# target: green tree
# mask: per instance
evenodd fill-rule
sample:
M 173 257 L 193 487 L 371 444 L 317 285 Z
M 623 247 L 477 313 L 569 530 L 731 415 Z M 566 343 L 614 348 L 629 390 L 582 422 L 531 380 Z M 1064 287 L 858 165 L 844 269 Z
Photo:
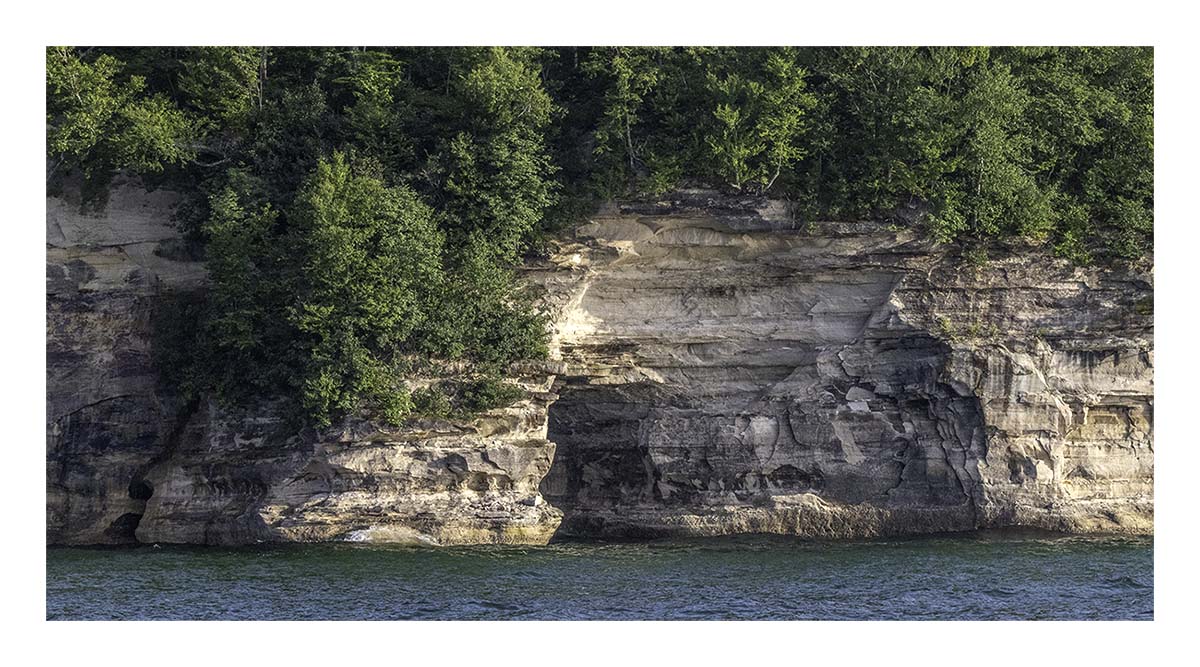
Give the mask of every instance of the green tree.
M 255 112 L 263 108 L 264 88 L 269 52 L 266 47 L 200 47 L 189 50 L 189 55 L 182 60 L 183 71 L 179 76 L 179 87 L 190 103 L 227 130 L 243 130 Z
M 1039 187 L 1029 168 L 1031 143 L 1024 129 L 1025 115 L 1031 100 L 1004 64 L 980 64 L 972 71 L 961 104 L 959 121 L 966 130 L 965 140 L 960 150 L 961 159 L 958 164 L 962 179 L 962 216 L 971 231 L 982 236 L 1021 235 L 1034 239 L 1043 239 L 1051 224 L 1048 196 Z M 934 226 L 934 234 L 946 240 L 952 239 L 959 228 Z
M 349 88 L 354 102 L 345 108 L 344 115 L 352 136 L 353 145 L 363 153 L 374 157 L 392 170 L 402 170 L 413 162 L 416 150 L 408 133 L 408 122 L 417 114 L 409 98 L 411 94 L 403 80 L 403 63 L 390 53 L 379 51 L 364 51 L 351 55 L 348 75 L 335 79 L 338 84 Z
M 211 281 L 205 325 L 207 339 L 214 345 L 213 356 L 218 362 L 198 371 L 208 375 L 217 392 L 231 401 L 237 402 L 268 394 L 286 386 L 290 331 L 283 318 L 282 306 L 292 286 L 281 270 L 289 265 L 289 258 L 281 253 L 276 230 L 278 215 L 268 204 L 248 211 L 233 186 L 211 196 L 211 216 L 203 228 L 207 243 L 207 266 Z
M 85 61 L 75 49 L 68 47 L 49 47 L 47 51 L 47 144 L 51 161 L 47 181 L 62 170 L 80 169 L 86 179 L 98 187 L 105 185 L 116 170 L 127 169 L 141 173 L 160 173 L 167 164 L 181 164 L 194 157 L 198 131 L 195 122 L 181 111 L 163 94 L 146 94 L 144 78 L 132 75 L 123 83 L 116 80 L 124 64 L 108 54 L 101 54 L 91 62 Z
M 310 180 L 302 188 L 288 217 L 293 227 L 289 241 L 302 268 L 295 280 L 296 299 L 288 309 L 288 320 L 297 330 L 305 358 L 297 379 L 304 407 L 320 423 L 328 423 L 330 416 L 366 405 L 393 422 L 405 416 L 412 407 L 399 375 L 401 354 L 413 333 L 426 324 L 425 293 L 440 288 L 442 238 L 434 223 L 432 211 L 407 188 L 386 186 L 377 176 L 355 171 L 340 152 L 327 161 L 322 160 Z
M 763 93 L 761 117 L 757 125 L 757 131 L 767 147 L 760 181 L 767 177 L 762 189 L 770 190 L 780 176 L 806 156 L 808 152 L 804 145 L 807 123 L 806 115 L 816 107 L 817 101 L 815 96 L 808 92 L 805 80 L 807 73 L 797 62 L 791 49 L 769 52 L 765 65 L 766 80 Z
M 337 147 L 339 140 L 337 122 L 327 103 L 327 93 L 316 82 L 272 90 L 264 104 L 260 120 L 256 123 L 241 160 L 247 163 L 255 177 L 261 181 L 266 196 L 280 208 L 284 207 L 295 197 L 297 189 L 316 167 L 319 161 Z
M 431 307 L 434 316 L 426 336 L 424 348 L 436 356 L 453 359 L 466 357 L 480 363 L 486 372 L 497 373 L 506 365 L 517 360 L 540 358 L 546 356 L 546 314 L 534 306 L 532 294 L 516 280 L 511 268 L 499 261 L 489 239 L 479 230 L 470 235 L 457 255 L 444 287 Z
M 805 73 L 790 50 L 773 49 L 765 52 L 762 63 L 742 64 L 734 71 L 719 75 L 711 65 L 707 73 L 707 88 L 715 103 L 713 129 L 706 133 L 705 140 L 715 173 L 737 191 L 749 185 L 761 192 L 772 187 L 781 174 L 806 155 L 803 139 L 806 128 L 805 114 L 816 105 L 815 97 L 806 92 Z
M 1043 186 L 1053 192 L 1053 237 L 1059 252 L 1078 261 L 1089 261 L 1098 255 L 1127 259 L 1139 257 L 1149 249 L 1152 237 L 1153 201 L 1153 54 L 1150 48 L 1090 47 L 1086 48 L 1028 48 L 1000 50 L 1000 55 L 1036 101 L 1029 108 L 1027 131 L 1031 140 L 1032 169 Z
M 761 83 L 744 81 L 737 73 L 721 78 L 709 74 L 709 87 L 719 100 L 713 113 L 717 126 L 706 138 L 716 173 L 735 189 L 741 190 L 744 184 L 753 178 L 751 161 L 766 151 L 766 143 L 754 130 L 752 117 L 756 111 L 750 107 L 751 99 L 756 100 L 762 93 Z
M 545 145 L 544 132 L 554 112 L 554 104 L 542 86 L 534 59 L 536 51 L 493 48 L 466 57 L 465 71 L 450 84 L 454 105 L 462 114 L 457 123 L 460 129 L 445 146 L 442 157 L 445 167 L 445 208 L 452 221 L 451 233 L 457 246 L 476 230 L 485 233 L 500 262 L 514 263 L 547 209 L 555 202 L 556 188 L 551 178 L 555 170 Z
M 615 155 L 628 162 L 628 176 L 634 176 L 643 162 L 639 152 L 639 142 L 634 139 L 634 131 L 641 120 L 640 114 L 646 97 L 660 81 L 661 72 L 655 60 L 656 50 L 643 48 L 613 47 L 594 50 L 585 61 L 584 68 L 591 76 L 603 78 L 608 84 L 603 97 L 603 112 L 594 131 L 595 154 L 601 157 Z
M 819 208 L 841 216 L 878 215 L 913 197 L 953 206 L 956 201 L 954 193 L 944 191 L 942 186 L 957 167 L 954 149 L 962 141 L 962 128 L 955 120 L 959 78 L 977 54 L 946 49 L 922 49 L 907 47 L 846 47 L 809 52 L 809 68 L 815 71 L 821 115 L 813 121 L 811 164 L 800 186 L 814 194 Z

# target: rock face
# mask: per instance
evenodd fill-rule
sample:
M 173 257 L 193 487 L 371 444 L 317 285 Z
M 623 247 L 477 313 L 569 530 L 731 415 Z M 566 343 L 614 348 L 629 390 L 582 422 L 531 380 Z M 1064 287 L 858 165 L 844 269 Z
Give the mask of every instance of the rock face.
M 205 275 L 200 263 L 174 260 L 180 241 L 170 219 L 175 200 L 169 193 L 146 193 L 134 184 L 113 190 L 103 216 L 81 216 L 77 202 L 48 198 L 47 431 L 47 537 L 50 544 L 107 544 L 133 542 L 235 544 L 265 541 L 373 541 L 436 544 L 489 543 L 545 543 L 556 530 L 562 513 L 544 502 L 537 487 L 551 465 L 555 445 L 546 439 L 550 376 L 543 368 L 516 378 L 529 397 L 508 408 L 488 412 L 468 422 L 428 421 L 393 430 L 354 420 L 320 432 L 290 430 L 269 405 L 247 415 L 232 415 L 212 404 L 186 405 L 158 388 L 152 357 L 152 312 L 168 290 L 202 289 Z
M 268 406 L 258 413 L 267 416 L 234 418 L 212 405 L 196 412 L 162 464 L 152 467 L 145 478 L 153 489 L 135 533 L 139 542 L 222 544 L 335 541 L 378 542 L 441 545 L 493 543 L 545 544 L 556 531 L 562 513 L 543 501 L 537 486 L 550 468 L 555 446 L 545 438 L 549 378 L 539 378 L 532 397 L 508 408 L 487 413 L 467 425 L 435 420 L 389 429 L 357 420 L 321 432 L 289 431 Z
M 660 204 L 613 206 L 603 211 L 529 275 L 546 286 L 561 313 L 554 336 L 566 369 L 558 382 L 548 432 L 559 448 L 542 493 L 565 512 L 563 534 L 631 536 L 763 532 L 840 538 L 1020 525 L 1066 531 L 1152 532 L 1152 288 L 1150 276 L 1080 269 L 1033 252 L 1007 249 L 983 263 L 967 261 L 912 235 L 877 224 L 795 223 L 781 202 L 723 199 L 692 191 Z
M 1068 531 L 1152 532 L 1152 280 L 1148 274 L 1080 269 L 1022 249 L 1000 249 L 978 266 L 909 233 L 877 224 L 795 223 L 782 203 L 684 192 L 667 202 L 608 207 L 526 272 L 556 309 L 552 364 L 515 373 L 528 398 L 466 422 L 426 421 L 389 429 L 355 419 L 320 432 L 289 428 L 270 404 L 240 415 L 206 403 L 186 405 L 155 385 L 150 317 L 164 293 L 204 288 L 203 265 L 188 259 L 169 219 L 175 199 L 168 193 L 146 193 L 133 183 L 112 191 L 105 215 L 81 216 L 77 203 L 49 197 L 47 215 L 47 537 L 52 545 L 141 542 L 229 544 L 275 541 L 353 540 L 434 544 L 545 543 L 552 535 L 631 536 L 765 532 L 844 537 L 1020 525 Z
M 204 280 L 203 264 L 177 259 L 180 242 L 170 217 L 177 198 L 166 192 L 148 193 L 138 187 L 125 186 L 112 191 L 105 215 L 82 216 L 78 200 L 47 198 L 47 536 L 50 543 L 117 543 L 130 541 L 149 492 L 140 480 L 172 427 L 173 405 L 157 392 L 151 353 L 151 317 L 158 296 L 166 289 L 192 289 Z

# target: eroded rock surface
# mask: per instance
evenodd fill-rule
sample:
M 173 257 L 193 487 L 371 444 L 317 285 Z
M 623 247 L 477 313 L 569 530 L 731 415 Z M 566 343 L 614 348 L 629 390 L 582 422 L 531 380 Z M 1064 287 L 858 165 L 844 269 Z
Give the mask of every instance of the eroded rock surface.
M 553 534 L 621 536 L 769 532 L 840 538 L 1016 525 L 1068 531 L 1152 532 L 1153 422 L 1152 277 L 1147 273 L 1077 268 L 1032 252 L 1009 247 L 978 266 L 909 233 L 877 224 L 797 223 L 782 203 L 684 192 L 667 202 L 608 207 L 528 272 L 556 309 L 552 363 L 514 376 L 528 391 L 526 400 L 468 421 L 426 421 L 389 429 L 355 420 L 318 432 L 286 426 L 270 405 L 237 416 L 204 401 L 188 406 L 155 385 L 150 317 L 165 292 L 204 288 L 203 264 L 190 260 L 170 220 L 174 197 L 128 185 L 115 189 L 102 216 L 80 215 L 77 202 L 47 199 L 47 537 L 52 544 L 365 540 L 430 544 L 545 543 Z
M 1152 532 L 1152 288 L 1150 275 L 1082 269 L 1031 251 L 1007 248 L 984 263 L 966 261 L 912 234 L 879 224 L 795 223 L 781 202 L 719 198 L 691 191 L 666 202 L 609 207 L 529 275 L 548 287 L 560 314 L 554 338 L 566 367 L 551 414 L 550 437 L 558 443 L 556 462 L 541 488 L 549 501 L 565 511 L 564 534 L 624 536 L 769 532 L 834 537 L 929 532 L 1015 525 L 1070 531 Z
M 419 422 L 396 430 L 354 420 L 319 432 L 288 427 L 273 405 L 235 416 L 211 403 L 186 405 L 158 386 L 152 352 L 152 313 L 167 291 L 202 289 L 206 277 L 201 263 L 179 260 L 181 243 L 170 219 L 176 199 L 168 193 L 147 193 L 133 184 L 113 190 L 103 215 L 82 215 L 77 203 L 58 198 L 47 199 L 47 490 L 47 537 L 50 544 L 106 544 L 132 542 L 231 544 L 277 541 L 367 541 L 429 544 L 546 543 L 557 528 L 562 513 L 543 501 L 537 487 L 551 465 L 555 446 L 545 437 L 551 373 L 536 368 L 515 379 L 527 390 L 527 399 L 469 420 Z
M 527 378 L 531 397 L 508 408 L 492 411 L 468 422 L 429 420 L 391 429 L 355 419 L 319 432 L 291 429 L 266 406 L 255 416 L 235 417 L 212 405 L 197 411 L 163 463 L 152 467 L 146 477 L 154 489 L 135 534 L 140 542 L 235 544 L 282 541 L 289 542 L 344 541 L 443 545 L 492 543 L 545 544 L 557 529 L 562 513 L 544 502 L 537 487 L 550 468 L 555 446 L 545 438 L 549 377 Z
M 151 461 L 161 452 L 176 406 L 157 392 L 151 349 L 151 318 L 157 298 L 167 289 L 192 289 L 204 280 L 204 266 L 181 255 L 179 235 L 170 218 L 178 199 L 168 191 L 148 193 L 135 185 L 115 188 L 102 215 L 82 215 L 77 198 L 47 198 L 47 536 L 50 543 L 118 543 L 131 541 L 149 493 L 141 479 Z

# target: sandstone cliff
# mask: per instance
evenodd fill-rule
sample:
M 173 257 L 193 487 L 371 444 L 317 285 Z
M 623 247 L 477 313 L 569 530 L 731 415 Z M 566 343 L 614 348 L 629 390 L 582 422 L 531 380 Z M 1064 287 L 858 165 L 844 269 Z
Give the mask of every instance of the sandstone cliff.
M 184 542 L 229 544 L 262 541 L 367 540 L 426 543 L 543 543 L 555 534 L 640 536 L 761 531 L 839 537 L 1021 525 L 1068 531 L 1152 532 L 1153 420 L 1152 278 L 1147 274 L 1079 268 L 1026 250 L 999 249 L 983 264 L 881 224 L 796 223 L 781 202 L 720 198 L 704 192 L 680 193 L 667 202 L 607 207 L 526 273 L 556 310 L 553 363 L 513 377 L 529 391 L 526 400 L 466 422 L 426 421 L 391 430 L 353 420 L 323 431 L 289 431 L 268 406 L 237 416 L 210 404 L 184 405 L 157 387 L 150 352 L 150 315 L 166 290 L 203 288 L 204 268 L 181 253 L 171 220 L 172 196 L 118 187 L 101 217 L 79 215 L 77 203 L 48 198 L 47 429 L 47 533 L 50 543 Z
M 567 512 L 562 532 L 589 535 L 718 534 L 753 531 L 836 537 L 1024 526 L 1070 531 L 1152 532 L 1152 288 L 1150 276 L 1076 267 L 1028 250 L 999 249 L 992 260 L 966 260 L 909 232 L 879 224 L 795 223 L 781 201 L 716 199 L 709 193 L 691 191 L 657 204 L 611 206 L 596 216 L 531 276 L 548 286 L 562 312 L 554 336 L 566 366 L 551 413 L 550 438 L 558 444 L 557 459 L 542 487 L 549 501 Z
M 148 463 L 158 455 L 170 430 L 174 407 L 156 391 L 156 376 L 151 357 L 151 317 L 158 296 L 166 289 L 191 289 L 205 280 L 203 265 L 180 256 L 178 234 L 169 220 L 177 198 L 166 192 L 148 193 L 136 187 L 118 187 L 111 194 L 106 215 L 82 216 L 77 199 L 47 198 L 47 533 L 49 543 L 108 543 L 129 541 L 150 492 L 141 480 Z

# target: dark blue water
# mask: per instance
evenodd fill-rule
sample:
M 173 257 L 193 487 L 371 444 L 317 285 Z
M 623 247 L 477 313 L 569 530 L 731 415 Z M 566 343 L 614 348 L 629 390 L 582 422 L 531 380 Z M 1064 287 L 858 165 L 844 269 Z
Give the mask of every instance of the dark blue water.
M 541 547 L 404 548 L 342 544 L 229 549 L 180 547 L 112 549 L 53 548 L 47 551 L 47 618 L 52 619 L 851 619 L 1151 619 L 1153 615 L 1153 552 L 1150 538 L 1072 537 L 1003 533 L 978 533 L 911 539 L 829 543 L 765 536 L 659 541 L 632 544 L 564 543 Z

